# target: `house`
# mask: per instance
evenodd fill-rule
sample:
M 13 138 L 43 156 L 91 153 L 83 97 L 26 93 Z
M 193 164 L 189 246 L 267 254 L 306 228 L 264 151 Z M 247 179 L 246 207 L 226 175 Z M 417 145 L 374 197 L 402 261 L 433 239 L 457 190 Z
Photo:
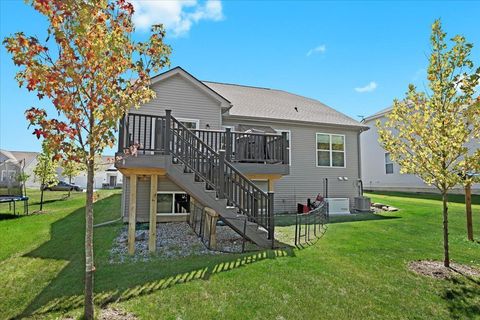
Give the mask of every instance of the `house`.
M 97 169 L 95 170 L 94 185 L 94 189 L 107 188 L 121 188 L 123 181 L 123 176 L 114 165 L 113 156 L 102 156 L 99 164 L 97 165 Z M 81 188 L 86 189 L 87 181 L 87 175 L 86 171 L 82 171 L 78 176 L 72 178 L 71 183 L 81 187 Z M 69 182 L 69 178 L 62 174 L 63 170 L 60 166 L 57 170 L 58 180 Z
M 34 169 L 37 163 L 38 152 L 22 151 L 9 151 L 0 149 L 0 185 L 6 185 L 8 181 L 13 181 L 16 177 L 22 171 L 29 176 L 24 185 L 28 188 L 40 188 L 41 182 L 35 178 Z M 121 174 L 114 165 L 113 161 L 113 156 L 102 156 L 101 163 L 97 166 L 97 170 L 95 171 L 94 188 L 98 189 L 103 188 L 119 188 L 122 186 L 123 178 Z M 86 172 L 82 172 L 77 176 L 72 178 L 72 183 L 85 189 L 87 183 Z M 62 167 L 57 167 L 57 177 L 59 181 L 64 181 L 69 182 L 69 178 L 62 175 Z
M 38 187 L 39 185 L 34 181 L 34 177 L 33 170 L 36 166 L 37 160 L 36 158 L 38 154 L 37 152 L 21 151 L 9 151 L 0 149 L 0 183 L 3 185 L 7 184 L 7 181 L 12 181 L 16 179 L 17 175 L 23 171 L 23 172 L 29 176 L 28 180 L 24 183 L 26 187 Z
M 192 201 L 216 210 L 223 220 L 238 232 L 243 233 L 234 220 L 240 216 L 247 216 L 250 222 L 267 230 L 269 240 L 273 237 L 273 213 L 297 212 L 297 203 L 306 203 L 307 198 L 315 199 L 318 194 L 325 195 L 328 187 L 328 198 L 345 198 L 346 209 L 352 209 L 353 199 L 359 194 L 358 181 L 360 177 L 360 135 L 367 127 L 318 101 L 280 90 L 199 80 L 179 66 L 152 78 L 150 87 L 157 92 L 156 98 L 137 109 L 132 109 L 120 124 L 118 157 L 122 158 L 115 166 L 125 175 L 122 204 L 124 218 L 134 225 L 133 221 L 167 221 L 187 219 Z M 258 244 L 262 242 L 256 234 L 247 230 L 245 236 Z
M 437 192 L 436 188 L 425 183 L 417 176 L 410 174 L 404 174 L 400 173 L 400 167 L 390 159 L 389 153 L 383 149 L 378 140 L 379 136 L 375 121 L 379 120 L 383 124 L 386 120 L 386 116 L 392 109 L 391 107 L 382 110 L 370 116 L 361 121 L 371 129 L 361 135 L 361 156 L 362 170 L 361 174 L 365 190 L 392 191 L 429 192 Z M 474 184 L 472 187 L 472 193 L 480 194 L 480 184 Z M 457 186 L 452 192 L 463 193 L 464 191 L 461 186 Z M 478 148 L 478 144 L 474 145 L 472 142 L 471 149 Z

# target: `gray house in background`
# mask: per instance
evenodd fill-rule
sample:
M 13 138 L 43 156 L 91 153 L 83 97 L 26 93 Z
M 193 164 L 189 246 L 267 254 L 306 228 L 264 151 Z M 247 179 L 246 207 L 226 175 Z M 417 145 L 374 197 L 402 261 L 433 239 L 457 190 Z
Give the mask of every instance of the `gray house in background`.
M 371 128 L 361 136 L 362 178 L 365 190 L 380 191 L 397 191 L 420 192 L 438 192 L 436 188 L 423 182 L 419 177 L 411 174 L 404 174 L 400 173 L 400 166 L 391 160 L 389 154 L 383 149 L 378 140 L 379 137 L 376 125 L 377 120 L 384 124 L 386 117 L 392 108 L 386 108 L 364 119 L 363 123 Z M 472 193 L 480 194 L 480 184 L 474 184 L 472 187 Z M 463 186 L 458 186 L 453 189 L 453 192 L 460 193 L 464 193 Z M 479 143 L 474 143 L 469 147 L 472 151 L 478 149 Z
M 151 86 L 157 93 L 157 97 L 137 110 L 133 108 L 121 124 L 118 155 L 124 158 L 115 165 L 124 174 L 124 184 L 122 206 L 125 220 L 152 221 L 153 214 L 161 221 L 185 220 L 189 215 L 189 203 L 192 199 L 205 206 L 213 207 L 225 220 L 244 213 L 267 230 L 271 226 L 267 220 L 270 213 L 296 213 L 298 203 L 306 203 L 307 198 L 315 199 L 318 194 L 326 195 L 328 183 L 328 198 L 339 199 L 344 211 L 352 209 L 354 197 L 359 194 L 358 181 L 360 177 L 360 133 L 369 128 L 318 101 L 280 90 L 198 80 L 179 66 L 152 78 Z M 129 156 L 132 147 L 138 151 L 136 156 Z

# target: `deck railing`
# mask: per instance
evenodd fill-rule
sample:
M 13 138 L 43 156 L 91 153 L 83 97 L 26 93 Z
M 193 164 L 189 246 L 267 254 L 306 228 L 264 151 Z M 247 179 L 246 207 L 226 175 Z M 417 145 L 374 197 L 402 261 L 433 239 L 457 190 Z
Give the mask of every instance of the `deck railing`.
M 268 231 L 269 237 L 273 241 L 274 228 L 273 213 L 273 193 L 266 193 L 258 187 L 249 179 L 234 167 L 232 163 L 226 160 L 225 151 L 221 150 L 217 152 L 193 132 L 187 128 L 180 122 L 169 114 L 167 109 L 166 122 L 166 135 L 165 154 L 172 154 L 174 160 L 182 163 L 200 179 L 206 182 L 206 187 L 216 191 L 218 199 L 226 199 L 228 204 L 235 206 L 238 210 L 238 213 L 246 216 L 251 221 L 263 227 Z
M 230 162 L 256 163 L 273 164 L 289 164 L 288 140 L 286 133 L 278 134 L 248 133 L 231 131 L 228 127 L 225 131 L 217 130 L 190 130 L 202 141 L 217 153 L 221 150 L 225 150 L 225 159 Z M 129 150 L 133 145 L 139 154 L 163 154 L 165 145 L 165 116 L 159 116 L 136 114 L 129 113 L 120 123 L 119 138 L 119 152 L 124 152 L 127 148 Z

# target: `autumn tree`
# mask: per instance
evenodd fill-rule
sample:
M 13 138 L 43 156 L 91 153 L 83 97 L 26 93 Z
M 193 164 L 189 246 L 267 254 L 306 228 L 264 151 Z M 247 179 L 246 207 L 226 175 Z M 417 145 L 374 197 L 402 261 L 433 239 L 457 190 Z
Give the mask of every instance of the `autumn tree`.
M 48 30 L 48 37 L 44 42 L 34 36 L 27 36 L 22 31 L 4 39 L 4 44 L 13 57 L 13 62 L 21 68 L 15 77 L 19 85 L 37 93 L 39 99 L 46 98 L 52 102 L 55 112 L 48 114 L 44 108 L 32 107 L 26 111 L 26 117 L 31 125 L 35 126 L 34 133 L 38 138 L 43 138 L 57 160 L 82 162 L 87 168 L 85 251 L 85 317 L 90 320 L 94 318 L 93 297 L 93 273 L 95 269 L 93 258 L 93 193 L 95 158 L 108 146 L 113 148 L 119 120 L 132 108 L 147 102 L 156 95 L 150 88 L 150 73 L 157 72 L 169 63 L 170 47 L 164 44 L 165 31 L 162 25 L 153 25 L 151 34 L 145 42 L 138 42 L 131 40 L 134 29 L 132 18 L 134 11 L 133 5 L 124 0 L 27 0 L 29 4 L 46 17 L 49 23 Z
M 57 175 L 58 161 L 54 160 L 54 158 L 51 153 L 46 144 L 44 144 L 41 153 L 37 157 L 37 163 L 33 171 L 35 177 L 35 181 L 40 182 L 41 188 L 40 211 L 43 211 L 43 206 L 44 192 L 46 188 L 56 185 L 58 181 Z
M 444 267 L 450 266 L 448 234 L 448 193 L 451 188 L 462 183 L 460 175 L 474 158 L 468 146 L 480 137 L 480 99 L 473 96 L 480 77 L 480 69 L 474 70 L 472 62 L 469 57 L 472 46 L 463 36 L 458 35 L 452 38 L 450 46 L 446 40 L 446 35 L 442 30 L 440 21 L 436 20 L 432 26 L 431 43 L 431 54 L 429 59 L 427 92 L 420 92 L 411 84 L 404 100 L 395 100 L 385 123 L 376 122 L 379 129 L 379 139 L 384 148 L 401 167 L 401 172 L 417 175 L 425 182 L 436 187 L 442 195 L 443 211 Z

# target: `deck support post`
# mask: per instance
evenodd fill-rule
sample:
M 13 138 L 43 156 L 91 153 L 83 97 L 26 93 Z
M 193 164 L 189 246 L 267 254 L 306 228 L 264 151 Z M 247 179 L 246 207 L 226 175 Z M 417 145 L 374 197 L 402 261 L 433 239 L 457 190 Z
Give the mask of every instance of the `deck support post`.
M 156 246 L 157 224 L 157 197 L 158 175 L 151 175 L 150 194 L 150 207 L 149 230 L 149 241 L 148 245 L 150 254 L 156 252 Z
M 129 211 L 128 218 L 129 222 L 128 229 L 128 254 L 132 256 L 135 252 L 135 247 L 136 225 L 136 203 L 137 195 L 136 197 L 137 191 L 137 175 L 133 173 L 130 177 L 130 181 L 129 188 L 130 186 L 129 195 Z
M 208 247 L 211 249 L 216 249 L 217 244 L 216 237 L 216 226 L 219 214 L 214 210 L 210 208 L 205 208 L 204 213 L 205 213 L 204 232 L 204 238 L 208 239 Z
M 269 191 L 268 194 L 268 200 L 269 198 L 268 205 L 268 217 L 269 221 L 268 226 L 269 224 L 268 233 L 268 239 L 272 241 L 272 248 L 274 248 L 274 240 L 275 242 L 274 235 L 274 192 Z

